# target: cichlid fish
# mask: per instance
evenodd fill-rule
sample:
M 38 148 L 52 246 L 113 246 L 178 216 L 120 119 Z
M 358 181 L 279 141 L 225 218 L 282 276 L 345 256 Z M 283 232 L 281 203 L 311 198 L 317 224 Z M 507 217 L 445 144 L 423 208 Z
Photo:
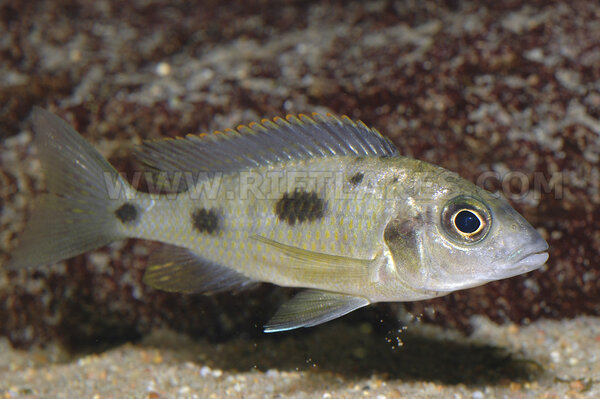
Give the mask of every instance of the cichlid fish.
M 372 303 L 386 301 L 412 301 L 441 296 L 458 290 L 525 273 L 540 267 L 548 258 L 548 245 L 536 230 L 502 199 L 440 167 L 400 155 L 392 143 L 375 130 L 345 117 L 319 115 L 279 118 L 211 134 L 147 142 L 140 146 L 136 155 L 169 190 L 163 194 L 138 192 L 87 142 L 62 119 L 38 107 L 31 112 L 35 141 L 46 178 L 47 192 L 40 197 L 8 267 L 23 268 L 60 261 L 115 241 L 132 237 L 164 242 L 165 249 L 151 255 L 143 281 L 160 290 L 189 293 L 207 293 L 248 288 L 259 282 L 306 288 L 280 308 L 264 329 L 269 333 L 320 324 Z

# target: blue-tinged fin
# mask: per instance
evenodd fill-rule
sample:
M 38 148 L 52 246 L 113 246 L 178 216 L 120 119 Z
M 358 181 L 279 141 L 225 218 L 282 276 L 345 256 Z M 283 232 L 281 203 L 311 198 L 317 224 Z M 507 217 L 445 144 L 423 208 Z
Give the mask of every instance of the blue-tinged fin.
M 35 136 L 34 141 L 46 180 L 46 192 L 37 199 L 24 231 L 20 238 L 19 246 L 13 253 L 7 267 L 15 269 L 54 263 L 102 246 L 112 241 L 124 238 L 119 231 L 119 214 L 128 221 L 137 214 L 126 206 L 126 192 L 133 189 L 120 177 L 116 171 L 100 154 L 63 120 L 51 113 L 37 107 L 32 111 L 31 120 Z M 112 197 L 107 187 L 107 177 L 113 183 L 113 187 L 121 186 L 121 190 Z
M 323 116 L 315 113 L 310 117 L 303 115 L 263 120 L 260 124 L 256 123 L 211 134 L 189 135 L 184 138 L 168 139 L 145 142 L 135 150 L 138 159 L 153 169 L 163 171 L 205 172 L 216 171 L 225 172 L 236 171 L 267 164 L 329 156 L 398 156 L 397 148 L 376 130 L 368 127 L 360 121 L 356 122 L 345 116 L 340 118 L 330 115 Z
M 205 259 L 185 248 L 164 244 L 160 251 L 153 252 L 149 259 L 149 265 L 143 277 L 143 282 L 151 287 L 165 291 L 171 292 L 211 294 L 228 290 L 240 291 L 255 286 L 256 282 L 233 270 Z
M 268 333 L 285 331 L 302 327 L 311 327 L 332 320 L 369 304 L 369 302 L 366 298 L 326 291 L 312 289 L 308 289 L 300 292 L 290 300 L 282 305 L 273 317 L 264 327 L 264 331 Z

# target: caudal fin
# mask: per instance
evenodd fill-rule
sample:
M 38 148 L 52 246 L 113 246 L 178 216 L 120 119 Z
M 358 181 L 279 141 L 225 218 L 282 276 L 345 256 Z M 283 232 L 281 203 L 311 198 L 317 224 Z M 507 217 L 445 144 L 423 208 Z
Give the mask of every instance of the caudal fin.
M 119 231 L 119 223 L 115 214 L 126 202 L 126 195 L 134 190 L 118 174 L 114 168 L 85 140 L 63 120 L 51 113 L 40 108 L 36 108 L 32 111 L 31 118 L 35 135 L 35 141 L 42 167 L 45 173 L 47 191 L 37 199 L 25 230 L 21 236 L 19 247 L 13 252 L 8 267 L 13 269 L 31 267 L 57 262 L 99 247 L 124 237 Z M 120 186 L 121 190 L 108 191 L 108 181 Z

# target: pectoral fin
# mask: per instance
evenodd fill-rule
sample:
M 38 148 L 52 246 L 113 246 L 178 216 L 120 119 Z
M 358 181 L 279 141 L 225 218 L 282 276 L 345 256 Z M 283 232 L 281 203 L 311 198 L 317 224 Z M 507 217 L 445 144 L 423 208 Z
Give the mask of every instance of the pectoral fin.
M 317 282 L 321 283 L 325 280 L 330 279 L 330 281 L 353 280 L 360 282 L 368 281 L 369 275 L 369 268 L 373 263 L 374 259 L 362 259 L 336 255 L 327 254 L 308 250 L 280 243 L 264 237 L 254 235 L 251 238 L 266 245 L 269 248 L 287 258 L 285 262 L 282 262 L 281 268 L 288 268 L 288 274 L 296 276 L 306 284 Z
M 282 305 L 273 317 L 265 326 L 264 331 L 268 333 L 275 332 L 285 331 L 301 327 L 311 327 L 332 320 L 369 304 L 367 299 L 360 297 L 325 291 L 312 289 L 308 289 L 299 293 L 293 298 Z

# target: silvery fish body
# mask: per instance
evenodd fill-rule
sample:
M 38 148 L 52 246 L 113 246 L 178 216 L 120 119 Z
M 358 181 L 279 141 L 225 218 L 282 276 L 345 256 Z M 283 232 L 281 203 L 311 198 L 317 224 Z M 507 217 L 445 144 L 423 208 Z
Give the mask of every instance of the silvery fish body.
M 375 130 L 346 118 L 324 116 L 279 118 L 214 134 L 147 142 L 136 151 L 138 157 L 170 191 L 162 194 L 138 192 L 118 174 L 106 160 L 61 119 L 42 109 L 34 109 L 32 117 L 36 141 L 47 178 L 47 193 L 42 195 L 9 266 L 16 269 L 59 261 L 120 239 L 133 237 L 164 242 L 166 247 L 151 256 L 143 281 L 158 289 L 185 293 L 244 289 L 262 281 L 284 286 L 306 288 L 279 309 L 264 330 L 270 332 L 317 325 L 371 303 L 426 299 L 535 270 L 547 261 L 547 244 L 536 231 L 502 199 L 440 167 L 422 161 L 400 156 L 396 148 Z

